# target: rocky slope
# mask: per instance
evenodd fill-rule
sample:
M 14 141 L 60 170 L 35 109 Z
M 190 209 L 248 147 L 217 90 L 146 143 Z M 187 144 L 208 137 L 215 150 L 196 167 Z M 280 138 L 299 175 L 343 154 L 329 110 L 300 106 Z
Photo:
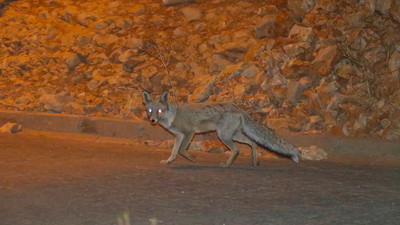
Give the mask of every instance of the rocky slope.
M 142 106 L 141 93 L 143 89 L 158 92 L 169 89 L 173 94 L 173 98 L 180 102 L 233 101 L 250 112 L 254 117 L 274 128 L 306 132 L 330 132 L 340 135 L 379 135 L 386 139 L 397 139 L 400 134 L 400 0 L 250 0 L 246 1 L 210 0 L 184 1 L 177 5 L 182 0 L 145 0 L 141 1 L 123 0 L 116 1 L 104 0 L 89 1 L 65 0 L 3 1 L 0 23 L 0 109 L 77 114 L 125 118 L 142 117 Z

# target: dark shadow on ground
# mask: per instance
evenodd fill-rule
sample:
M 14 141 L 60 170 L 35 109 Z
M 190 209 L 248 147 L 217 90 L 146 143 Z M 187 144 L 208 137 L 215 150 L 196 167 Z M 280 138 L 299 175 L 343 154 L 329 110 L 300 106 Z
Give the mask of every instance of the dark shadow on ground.
M 261 167 L 245 166 L 233 166 L 225 168 L 223 168 L 217 165 L 213 166 L 207 165 L 181 165 L 177 166 L 172 166 L 171 169 L 178 170 L 210 170 L 219 171 L 217 170 L 224 171 L 257 171 L 261 172 L 265 171 L 269 171 L 272 169 L 270 168 Z

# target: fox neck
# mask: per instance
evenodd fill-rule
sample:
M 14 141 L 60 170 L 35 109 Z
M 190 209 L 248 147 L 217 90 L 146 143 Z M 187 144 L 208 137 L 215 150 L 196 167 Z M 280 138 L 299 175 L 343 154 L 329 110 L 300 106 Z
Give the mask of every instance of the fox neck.
M 168 103 L 168 111 L 165 112 L 165 114 L 162 119 L 159 120 L 159 124 L 163 126 L 164 128 L 169 129 L 172 125 L 176 117 L 177 113 L 177 108 L 174 104 Z

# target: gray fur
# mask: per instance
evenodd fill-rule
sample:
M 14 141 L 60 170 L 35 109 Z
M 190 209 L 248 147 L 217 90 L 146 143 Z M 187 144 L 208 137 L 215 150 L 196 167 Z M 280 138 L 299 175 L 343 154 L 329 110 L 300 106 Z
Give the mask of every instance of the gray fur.
M 257 143 L 262 146 L 268 149 L 277 153 L 285 155 L 291 157 L 293 161 L 297 163 L 300 156 L 299 150 L 287 142 L 282 138 L 278 136 L 269 128 L 263 125 L 256 122 L 253 118 L 248 115 L 244 115 L 243 118 L 244 126 L 242 127 L 244 134 Z
M 226 162 L 222 163 L 221 166 L 226 167 L 230 166 L 239 154 L 238 148 L 234 143 L 234 141 L 247 144 L 251 147 L 252 153 L 253 165 L 258 165 L 257 152 L 255 142 L 272 151 L 291 157 L 293 161 L 298 162 L 300 152 L 294 147 L 278 136 L 270 129 L 258 123 L 247 113 L 228 103 L 200 103 L 180 105 L 176 105 L 168 102 L 169 92 L 164 92 L 158 100 L 154 100 L 150 93 L 143 91 L 143 98 L 150 121 L 155 124 L 159 124 L 175 135 L 175 143 L 170 157 L 166 160 L 161 161 L 162 164 L 170 163 L 175 160 L 178 153 L 193 162 L 194 157 L 187 153 L 186 150 L 194 134 L 215 131 L 222 142 L 233 152 Z

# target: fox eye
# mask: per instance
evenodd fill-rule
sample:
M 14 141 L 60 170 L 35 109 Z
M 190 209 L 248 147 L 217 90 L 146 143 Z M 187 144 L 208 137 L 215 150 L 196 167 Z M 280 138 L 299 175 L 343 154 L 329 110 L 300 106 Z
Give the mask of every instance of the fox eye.
M 158 109 L 157 113 L 159 114 L 163 113 L 163 110 L 162 109 Z
M 152 111 L 152 108 L 149 108 L 147 109 L 148 113 L 152 113 L 153 109 Z

